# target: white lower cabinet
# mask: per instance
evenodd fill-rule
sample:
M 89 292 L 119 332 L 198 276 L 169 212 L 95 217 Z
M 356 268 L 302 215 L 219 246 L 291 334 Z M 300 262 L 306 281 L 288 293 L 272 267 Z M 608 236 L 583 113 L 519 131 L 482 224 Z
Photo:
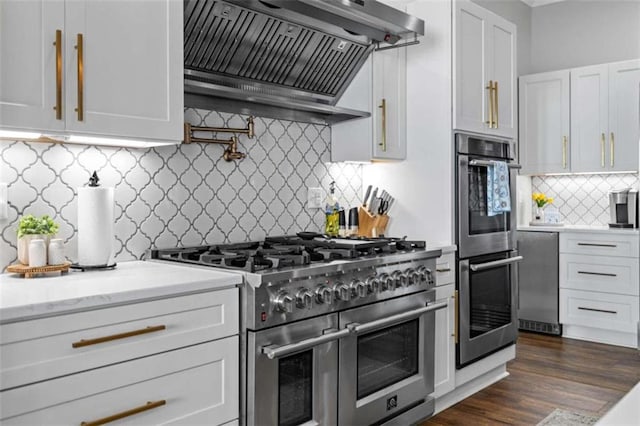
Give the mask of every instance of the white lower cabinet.
M 563 336 L 568 337 L 636 348 L 638 343 L 639 309 L 639 267 L 638 247 L 639 243 L 637 235 L 630 235 L 610 233 L 605 234 L 571 233 L 560 233 L 560 295 L 559 311 L 560 321 L 563 325 Z
M 104 421 L 109 418 L 122 418 L 120 424 L 221 424 L 237 418 L 239 401 L 238 376 L 238 335 L 227 338 L 85 372 L 14 389 L 0 393 L 0 402 L 2 406 L 2 424 L 79 424 Z
M 238 288 L 221 290 L 173 297 L 5 324 L 0 325 L 0 424 L 102 424 L 108 419 L 134 424 L 224 424 L 239 418 L 239 393 Z
M 448 304 L 447 309 L 442 309 L 436 312 L 435 352 L 434 391 L 434 397 L 438 398 L 454 390 L 455 386 L 455 341 L 454 334 L 455 316 L 454 302 L 455 284 L 449 284 L 436 287 L 436 300 L 447 300 Z

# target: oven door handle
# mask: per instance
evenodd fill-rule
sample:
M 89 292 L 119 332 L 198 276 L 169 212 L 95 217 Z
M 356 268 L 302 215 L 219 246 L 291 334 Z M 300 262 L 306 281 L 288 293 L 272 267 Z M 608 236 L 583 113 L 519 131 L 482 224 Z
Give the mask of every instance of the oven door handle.
M 474 159 L 469 161 L 469 165 L 472 166 L 481 166 L 488 167 L 493 166 L 496 162 L 497 161 L 481 160 Z M 507 163 L 507 166 L 512 169 L 521 169 L 523 165 L 512 163 Z
M 290 354 L 336 340 L 347 336 L 352 333 L 349 329 L 346 328 L 339 331 L 334 331 L 324 334 L 321 336 L 314 337 L 297 342 L 281 346 L 271 345 L 261 347 L 261 352 L 267 356 L 270 359 L 286 356 Z
M 470 264 L 469 267 L 472 271 L 477 272 L 485 270 L 514 263 L 523 260 L 523 256 L 515 256 L 507 259 L 503 259 L 484 263 L 478 264 Z
M 426 313 L 446 308 L 449 305 L 447 301 L 428 304 L 427 306 L 376 320 L 362 324 L 356 323 L 347 324 L 348 329 L 353 333 L 356 334 L 362 333 L 400 323 L 420 316 Z

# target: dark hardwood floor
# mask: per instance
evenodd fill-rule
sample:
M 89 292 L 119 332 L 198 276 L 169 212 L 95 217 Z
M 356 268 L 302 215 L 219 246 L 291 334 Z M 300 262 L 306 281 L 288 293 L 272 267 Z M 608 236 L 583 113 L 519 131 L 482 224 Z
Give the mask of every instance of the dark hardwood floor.
M 640 354 L 638 350 L 530 333 L 521 332 L 518 341 L 515 359 L 506 366 L 510 376 L 451 407 L 420 425 L 536 425 L 556 408 L 560 408 L 588 415 L 600 417 L 640 380 Z

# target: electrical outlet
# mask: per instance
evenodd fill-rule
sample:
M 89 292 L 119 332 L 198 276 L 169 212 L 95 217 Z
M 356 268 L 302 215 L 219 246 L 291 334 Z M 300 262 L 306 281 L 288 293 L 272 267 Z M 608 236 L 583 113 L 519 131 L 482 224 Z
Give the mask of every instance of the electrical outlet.
M 9 218 L 8 217 L 8 184 L 6 183 L 0 183 L 0 220 Z
M 307 201 L 308 208 L 312 209 L 315 208 L 322 208 L 322 197 L 323 193 L 321 188 L 312 188 L 308 188 Z

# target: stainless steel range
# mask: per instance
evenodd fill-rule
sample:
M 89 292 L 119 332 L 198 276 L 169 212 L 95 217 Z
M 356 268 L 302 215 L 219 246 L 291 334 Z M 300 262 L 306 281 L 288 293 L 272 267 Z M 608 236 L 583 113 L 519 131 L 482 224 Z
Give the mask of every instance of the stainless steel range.
M 296 236 L 267 237 L 265 241 L 152 251 L 151 258 L 206 265 L 239 271 L 245 276 L 245 285 L 241 291 L 242 318 L 241 351 L 243 357 L 241 422 L 250 425 L 322 425 L 407 424 L 430 416 L 435 408 L 433 399 L 435 311 L 446 307 L 446 302 L 436 303 L 434 285 L 435 258 L 441 254 L 440 250 L 425 250 L 425 242 L 394 239 L 327 239 L 317 235 L 301 233 Z

